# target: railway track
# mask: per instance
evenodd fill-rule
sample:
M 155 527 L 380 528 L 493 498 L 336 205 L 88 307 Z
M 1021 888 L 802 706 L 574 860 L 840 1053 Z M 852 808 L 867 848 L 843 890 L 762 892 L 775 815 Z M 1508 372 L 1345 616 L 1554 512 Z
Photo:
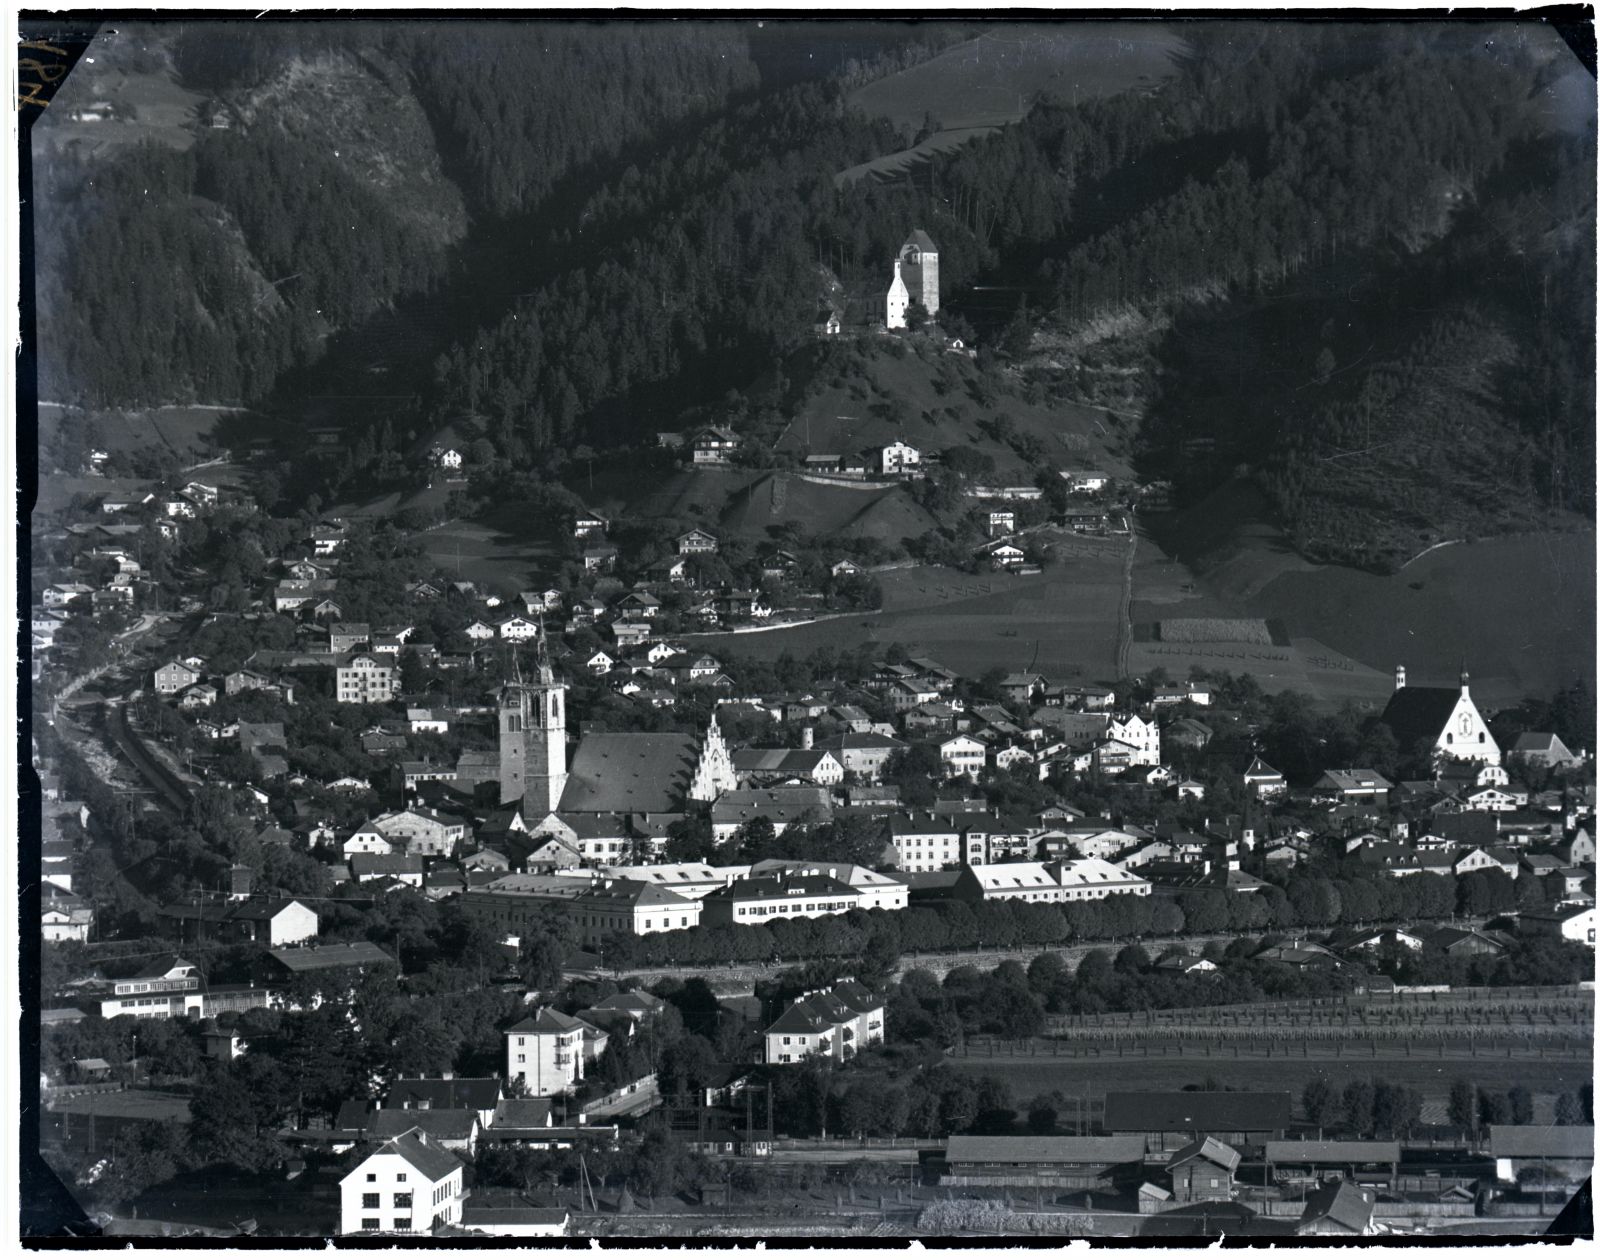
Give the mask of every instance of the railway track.
M 137 735 L 128 728 L 125 711 L 125 701 L 107 701 L 100 708 L 107 737 L 144 782 L 150 787 L 159 807 L 176 821 L 187 815 L 192 797 L 188 788 L 147 750 Z

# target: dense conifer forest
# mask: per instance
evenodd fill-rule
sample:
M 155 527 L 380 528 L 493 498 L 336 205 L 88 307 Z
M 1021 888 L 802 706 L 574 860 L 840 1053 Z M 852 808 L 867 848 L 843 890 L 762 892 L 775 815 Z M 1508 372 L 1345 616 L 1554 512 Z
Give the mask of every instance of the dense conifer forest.
M 85 170 L 68 164 L 41 173 L 40 199 L 60 228 L 40 235 L 41 282 L 62 298 L 42 306 L 43 394 L 108 407 L 191 400 L 296 402 L 273 386 L 324 354 L 330 337 L 414 299 L 502 271 L 516 292 L 474 303 L 455 293 L 434 355 L 391 366 L 410 411 L 389 421 L 417 434 L 470 416 L 514 465 L 577 446 L 628 443 L 785 361 L 808 340 L 828 275 L 869 292 L 910 226 L 936 237 L 949 316 L 1025 370 L 1029 329 L 1103 339 L 1105 328 L 1135 329 L 1146 413 L 1135 451 L 1144 475 L 1171 478 L 1190 502 L 1243 476 L 1261 486 L 1296 545 L 1317 558 L 1384 566 L 1404 530 L 1521 527 L 1553 512 L 1592 512 L 1594 134 L 1553 128 L 1535 107 L 1553 69 L 1516 47 L 1483 44 L 1477 27 L 1449 23 L 1383 27 L 1198 26 L 1167 84 L 1079 104 L 1043 97 L 1021 123 L 932 158 L 903 180 L 836 186 L 835 173 L 912 139 L 848 107 L 848 88 L 942 47 L 951 31 L 888 32 L 874 59 L 837 41 L 812 71 L 774 55 L 775 40 L 737 25 L 342 27 L 266 36 L 191 31 L 174 43 L 173 65 L 186 86 L 237 100 L 281 82 L 309 58 L 343 58 L 419 104 L 472 224 L 465 243 L 430 234 L 356 173 L 267 118 L 244 131 L 204 133 L 187 153 L 145 146 Z M 970 299 L 975 282 L 1024 290 L 1020 330 Z

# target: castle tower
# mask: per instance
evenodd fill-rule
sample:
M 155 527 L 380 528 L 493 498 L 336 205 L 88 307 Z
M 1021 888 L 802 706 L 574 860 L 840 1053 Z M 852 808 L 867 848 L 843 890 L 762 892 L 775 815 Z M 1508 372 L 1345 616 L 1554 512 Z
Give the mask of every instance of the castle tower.
M 557 810 L 568 778 L 565 717 L 565 685 L 556 680 L 547 658 L 541 632 L 536 682 L 525 682 L 518 667 L 516 679 L 501 690 L 499 708 L 500 804 L 521 802 L 525 819 L 531 823 Z
M 940 306 L 939 259 L 937 247 L 922 229 L 914 229 L 900 250 L 898 270 L 903 277 L 909 296 L 920 303 L 930 318 L 936 316 Z

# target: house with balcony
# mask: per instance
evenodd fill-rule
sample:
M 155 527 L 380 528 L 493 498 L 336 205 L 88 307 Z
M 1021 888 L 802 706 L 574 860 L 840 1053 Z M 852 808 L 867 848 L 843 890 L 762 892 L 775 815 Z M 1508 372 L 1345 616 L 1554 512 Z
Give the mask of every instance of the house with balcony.
M 728 464 L 740 446 L 740 437 L 730 429 L 719 426 L 709 426 L 698 431 L 694 436 L 691 443 L 693 463 L 701 465 L 708 464 Z
M 520 1083 L 526 1094 L 539 1097 L 551 1097 L 569 1092 L 585 1075 L 584 1049 L 587 1024 L 552 1007 L 543 1007 L 505 1030 L 506 1056 L 505 1079 L 508 1085 Z
M 841 1061 L 854 1057 L 861 1048 L 883 1042 L 885 1015 L 883 1000 L 854 980 L 844 980 L 828 989 L 806 993 L 789 1007 L 764 1033 L 766 1063 L 775 1064 L 797 1063 L 816 1054 Z

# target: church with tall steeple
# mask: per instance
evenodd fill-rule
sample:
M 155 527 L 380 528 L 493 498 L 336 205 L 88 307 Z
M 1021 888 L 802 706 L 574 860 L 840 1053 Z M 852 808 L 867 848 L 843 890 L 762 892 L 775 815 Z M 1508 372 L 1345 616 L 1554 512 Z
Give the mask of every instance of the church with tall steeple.
M 519 666 L 515 677 L 501 689 L 499 705 L 500 804 L 520 804 L 522 816 L 531 829 L 554 815 L 636 817 L 675 815 L 716 800 L 722 793 L 738 787 L 731 755 L 713 714 L 702 737 L 682 732 L 593 732 L 582 737 L 568 761 L 565 684 L 555 677 L 540 637 L 535 680 L 524 680 Z
M 568 780 L 566 737 L 566 685 L 555 679 L 541 632 L 537 649 L 536 682 L 523 680 L 519 663 L 514 680 L 501 689 L 499 708 L 500 804 L 521 803 L 524 818 L 541 817 L 558 808 Z

